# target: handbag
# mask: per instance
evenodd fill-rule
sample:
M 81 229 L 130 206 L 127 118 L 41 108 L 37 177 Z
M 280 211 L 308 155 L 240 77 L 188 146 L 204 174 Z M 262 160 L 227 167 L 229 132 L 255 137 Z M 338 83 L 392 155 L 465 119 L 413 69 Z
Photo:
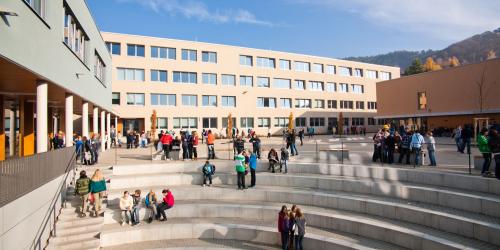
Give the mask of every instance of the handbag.
M 93 193 L 90 193 L 88 199 L 88 201 L 91 203 L 89 204 L 94 204 L 95 200 L 95 197 Z
M 85 152 L 84 153 L 84 157 L 86 161 L 87 159 L 87 161 L 91 160 L 91 153 L 87 151 Z

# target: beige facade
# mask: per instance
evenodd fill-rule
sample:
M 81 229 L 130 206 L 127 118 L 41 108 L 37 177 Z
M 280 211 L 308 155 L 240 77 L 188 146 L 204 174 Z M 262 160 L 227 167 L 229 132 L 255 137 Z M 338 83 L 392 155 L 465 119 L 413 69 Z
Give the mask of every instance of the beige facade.
M 376 84 L 382 77 L 399 78 L 399 68 L 369 64 L 312 56 L 281 52 L 223 45 L 112 33 L 102 33 L 104 40 L 115 44 L 110 46 L 112 51 L 113 73 L 114 111 L 121 117 L 118 129 L 123 133 L 123 125 L 125 130 L 134 129 L 149 131 L 151 126 L 150 117 L 155 109 L 159 118 L 167 118 L 167 128 L 177 130 L 182 129 L 198 130 L 209 128 L 218 132 L 227 125 L 223 120 L 231 113 L 236 119 L 235 127 L 242 129 L 253 128 L 260 134 L 268 133 L 268 120 L 270 133 L 279 133 L 287 123 L 291 112 L 294 117 L 296 127 L 314 126 L 317 133 L 325 133 L 336 121 L 341 111 L 349 121 L 349 125 L 363 125 L 369 130 L 374 128 L 368 119 L 376 115 Z M 168 94 L 176 96 L 175 106 L 152 105 L 152 97 L 156 101 L 154 94 Z M 152 81 L 151 70 L 167 71 L 167 82 Z M 176 50 L 157 52 L 164 55 L 175 54 L 171 59 L 153 58 L 157 50 L 151 47 L 171 48 Z M 186 106 L 183 102 L 183 95 L 195 95 L 198 102 L 193 106 Z M 179 83 L 179 79 L 187 78 L 195 76 L 176 72 L 192 72 L 196 74 L 196 84 Z M 204 95 L 216 96 L 216 107 L 204 106 Z M 240 76 L 251 76 L 251 86 L 243 86 Z M 216 84 L 207 84 L 207 73 L 216 74 Z M 235 97 L 237 104 L 233 107 L 226 107 L 227 97 Z M 269 87 L 259 87 L 260 77 L 269 78 Z M 363 76 L 343 76 L 340 71 L 349 71 L 353 75 L 359 70 Z M 303 80 L 305 89 L 300 90 L 295 87 L 295 80 Z M 192 118 L 190 126 L 186 127 L 186 119 L 179 121 L 179 117 Z M 204 118 L 215 118 L 217 124 L 208 124 Z M 341 84 L 348 84 L 348 93 L 341 92 Z M 260 57 L 274 59 L 274 67 L 262 67 L 273 63 Z M 281 69 L 286 63 L 280 60 L 288 60 L 289 69 Z M 133 100 L 131 93 L 137 93 L 139 101 Z M 287 101 L 281 101 L 282 97 L 289 99 L 290 106 L 286 107 Z M 182 57 L 193 58 L 196 53 L 196 61 L 186 60 Z M 275 107 L 259 107 L 259 99 L 262 104 Z M 248 64 L 251 60 L 251 65 L 242 65 L 241 59 Z M 189 53 L 182 52 L 186 49 L 196 51 Z M 310 100 L 309 108 L 306 102 L 300 99 Z M 312 72 L 321 68 L 323 73 Z M 138 56 L 128 56 L 129 48 L 131 53 Z M 145 47 L 132 47 L 128 45 L 139 45 Z M 258 98 L 274 98 L 274 106 L 272 100 Z M 341 101 L 352 101 L 351 106 L 347 103 Z M 216 62 L 203 62 L 207 59 Z M 210 55 L 204 52 L 216 52 Z M 119 93 L 119 102 L 115 97 Z M 345 103 L 349 108 L 342 108 Z M 130 105 L 134 101 L 137 105 Z M 330 70 L 334 67 L 335 73 Z

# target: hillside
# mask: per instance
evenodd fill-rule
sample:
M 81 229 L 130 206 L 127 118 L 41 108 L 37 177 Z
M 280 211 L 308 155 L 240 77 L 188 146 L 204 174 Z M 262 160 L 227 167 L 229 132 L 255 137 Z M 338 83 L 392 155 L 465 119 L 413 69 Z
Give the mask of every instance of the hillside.
M 461 64 L 464 64 L 480 62 L 487 58 L 489 51 L 493 51 L 500 56 L 500 28 L 493 31 L 487 31 L 481 34 L 476 35 L 451 45 L 441 50 L 404 51 L 396 51 L 385 54 L 376 55 L 374 56 L 350 57 L 344 58 L 348 60 L 392 66 L 399 66 L 403 72 L 408 67 L 413 60 L 417 58 L 424 62 L 427 57 L 431 57 L 438 63 L 445 65 L 449 58 L 453 56 L 457 57 Z

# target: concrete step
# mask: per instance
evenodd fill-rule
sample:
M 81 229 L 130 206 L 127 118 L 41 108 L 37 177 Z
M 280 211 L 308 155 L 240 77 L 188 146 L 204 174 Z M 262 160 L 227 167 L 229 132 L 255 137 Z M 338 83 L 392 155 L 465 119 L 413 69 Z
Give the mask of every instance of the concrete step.
M 58 238 L 60 236 L 66 236 L 76 234 L 91 232 L 94 232 L 99 233 L 101 229 L 102 225 L 103 224 L 91 224 L 89 225 L 81 225 L 77 227 L 70 227 L 59 230 L 58 230 L 57 234 Z
M 68 234 L 62 234 L 64 235 L 59 234 L 55 237 L 50 240 L 52 242 L 58 244 L 56 243 L 61 243 L 63 244 L 69 242 L 84 241 L 90 239 L 94 239 L 94 238 L 98 239 L 99 237 L 100 232 L 98 231 L 88 231 L 84 232 L 79 232 Z
M 280 238 L 275 225 L 271 223 L 263 221 L 250 220 L 242 218 L 233 219 L 223 218 L 172 218 L 165 222 L 155 222 L 151 224 L 143 224 L 136 226 L 121 226 L 117 224 L 109 224 L 104 226 L 101 236 L 101 247 L 105 247 L 147 241 L 178 239 L 220 239 L 237 240 L 266 243 L 276 245 L 280 244 Z M 304 240 L 304 249 L 335 249 L 340 248 L 363 249 L 405 249 L 383 242 L 369 239 L 355 235 L 321 229 L 312 227 L 308 227 Z
M 56 225 L 58 229 L 59 230 L 63 230 L 69 228 L 75 228 L 85 226 L 99 225 L 103 223 L 105 218 L 101 216 L 97 217 L 93 217 L 87 216 L 87 217 L 71 219 L 59 220 Z
M 300 187 L 367 194 L 392 198 L 403 199 L 412 202 L 419 202 L 462 210 L 494 217 L 500 222 L 500 196 L 469 191 L 466 191 L 436 186 L 428 186 L 410 183 L 369 179 L 367 178 L 309 174 L 307 175 L 287 174 L 257 173 L 257 185 L 295 187 Z M 166 183 L 170 186 L 181 185 L 191 185 L 196 184 L 201 185 L 203 180 L 201 172 L 186 172 L 182 173 L 156 173 L 137 175 L 126 175 L 114 176 L 111 185 L 111 189 L 122 189 L 128 187 L 157 186 Z M 217 185 L 221 184 L 226 185 L 236 185 L 236 174 L 233 172 L 218 172 L 213 177 L 213 183 Z M 250 178 L 246 178 L 248 183 Z
M 273 202 L 288 203 L 342 210 L 405 222 L 428 227 L 450 233 L 500 245 L 500 241 L 496 239 L 495 235 L 500 232 L 500 224 L 492 222 L 488 217 L 442 207 L 419 203 L 410 203 L 404 200 L 391 199 L 369 195 L 364 195 L 349 193 L 335 192 L 324 190 L 290 187 L 268 186 L 261 186 L 243 191 L 237 190 L 235 186 L 223 185 L 209 187 L 191 186 L 174 186 L 170 187 L 177 201 L 187 201 L 192 202 L 198 200 L 223 201 L 235 203 L 241 200 L 259 202 Z M 118 199 L 122 194 L 122 190 L 110 190 L 110 206 L 117 204 Z M 158 186 L 138 188 L 145 193 L 152 190 L 159 194 L 164 187 Z
M 46 250 L 72 250 L 95 249 L 99 249 L 100 247 L 100 239 L 98 238 L 93 237 L 91 238 L 80 239 L 72 241 L 57 242 L 53 242 L 49 241 L 49 245 L 47 246 Z
M 124 250 L 147 249 L 163 249 L 168 245 L 168 249 L 177 250 L 210 250 L 233 249 L 244 249 L 277 250 L 282 248 L 275 245 L 263 243 L 247 241 L 232 240 L 218 239 L 179 239 L 177 240 L 161 240 L 144 242 L 125 244 L 127 245 L 120 245 L 101 248 L 104 250 Z

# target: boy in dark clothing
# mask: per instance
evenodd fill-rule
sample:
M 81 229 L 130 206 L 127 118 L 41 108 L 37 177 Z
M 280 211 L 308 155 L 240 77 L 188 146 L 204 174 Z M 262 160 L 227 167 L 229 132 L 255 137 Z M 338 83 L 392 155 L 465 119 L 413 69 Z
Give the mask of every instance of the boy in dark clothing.
M 90 190 L 90 180 L 86 175 L 86 173 L 83 169 L 80 173 L 80 178 L 76 181 L 75 190 L 75 195 L 81 196 L 80 197 L 81 201 L 80 214 L 83 218 L 84 217 L 86 216 L 87 205 L 87 201 L 89 196 Z
M 495 177 L 500 180 L 500 136 L 499 136 L 497 131 L 493 129 L 489 132 L 490 136 L 488 143 L 488 145 L 493 156 L 495 160 L 496 165 L 495 168 Z
M 206 186 L 207 178 L 209 181 L 208 187 L 212 185 L 212 175 L 214 174 L 215 170 L 215 166 L 209 163 L 209 161 L 206 161 L 202 168 L 203 176 L 203 186 Z
M 409 165 L 410 163 L 410 149 L 411 137 L 411 133 L 409 132 L 403 134 L 399 147 L 400 155 L 398 161 L 399 164 L 402 164 L 402 160 L 406 157 L 406 164 Z

